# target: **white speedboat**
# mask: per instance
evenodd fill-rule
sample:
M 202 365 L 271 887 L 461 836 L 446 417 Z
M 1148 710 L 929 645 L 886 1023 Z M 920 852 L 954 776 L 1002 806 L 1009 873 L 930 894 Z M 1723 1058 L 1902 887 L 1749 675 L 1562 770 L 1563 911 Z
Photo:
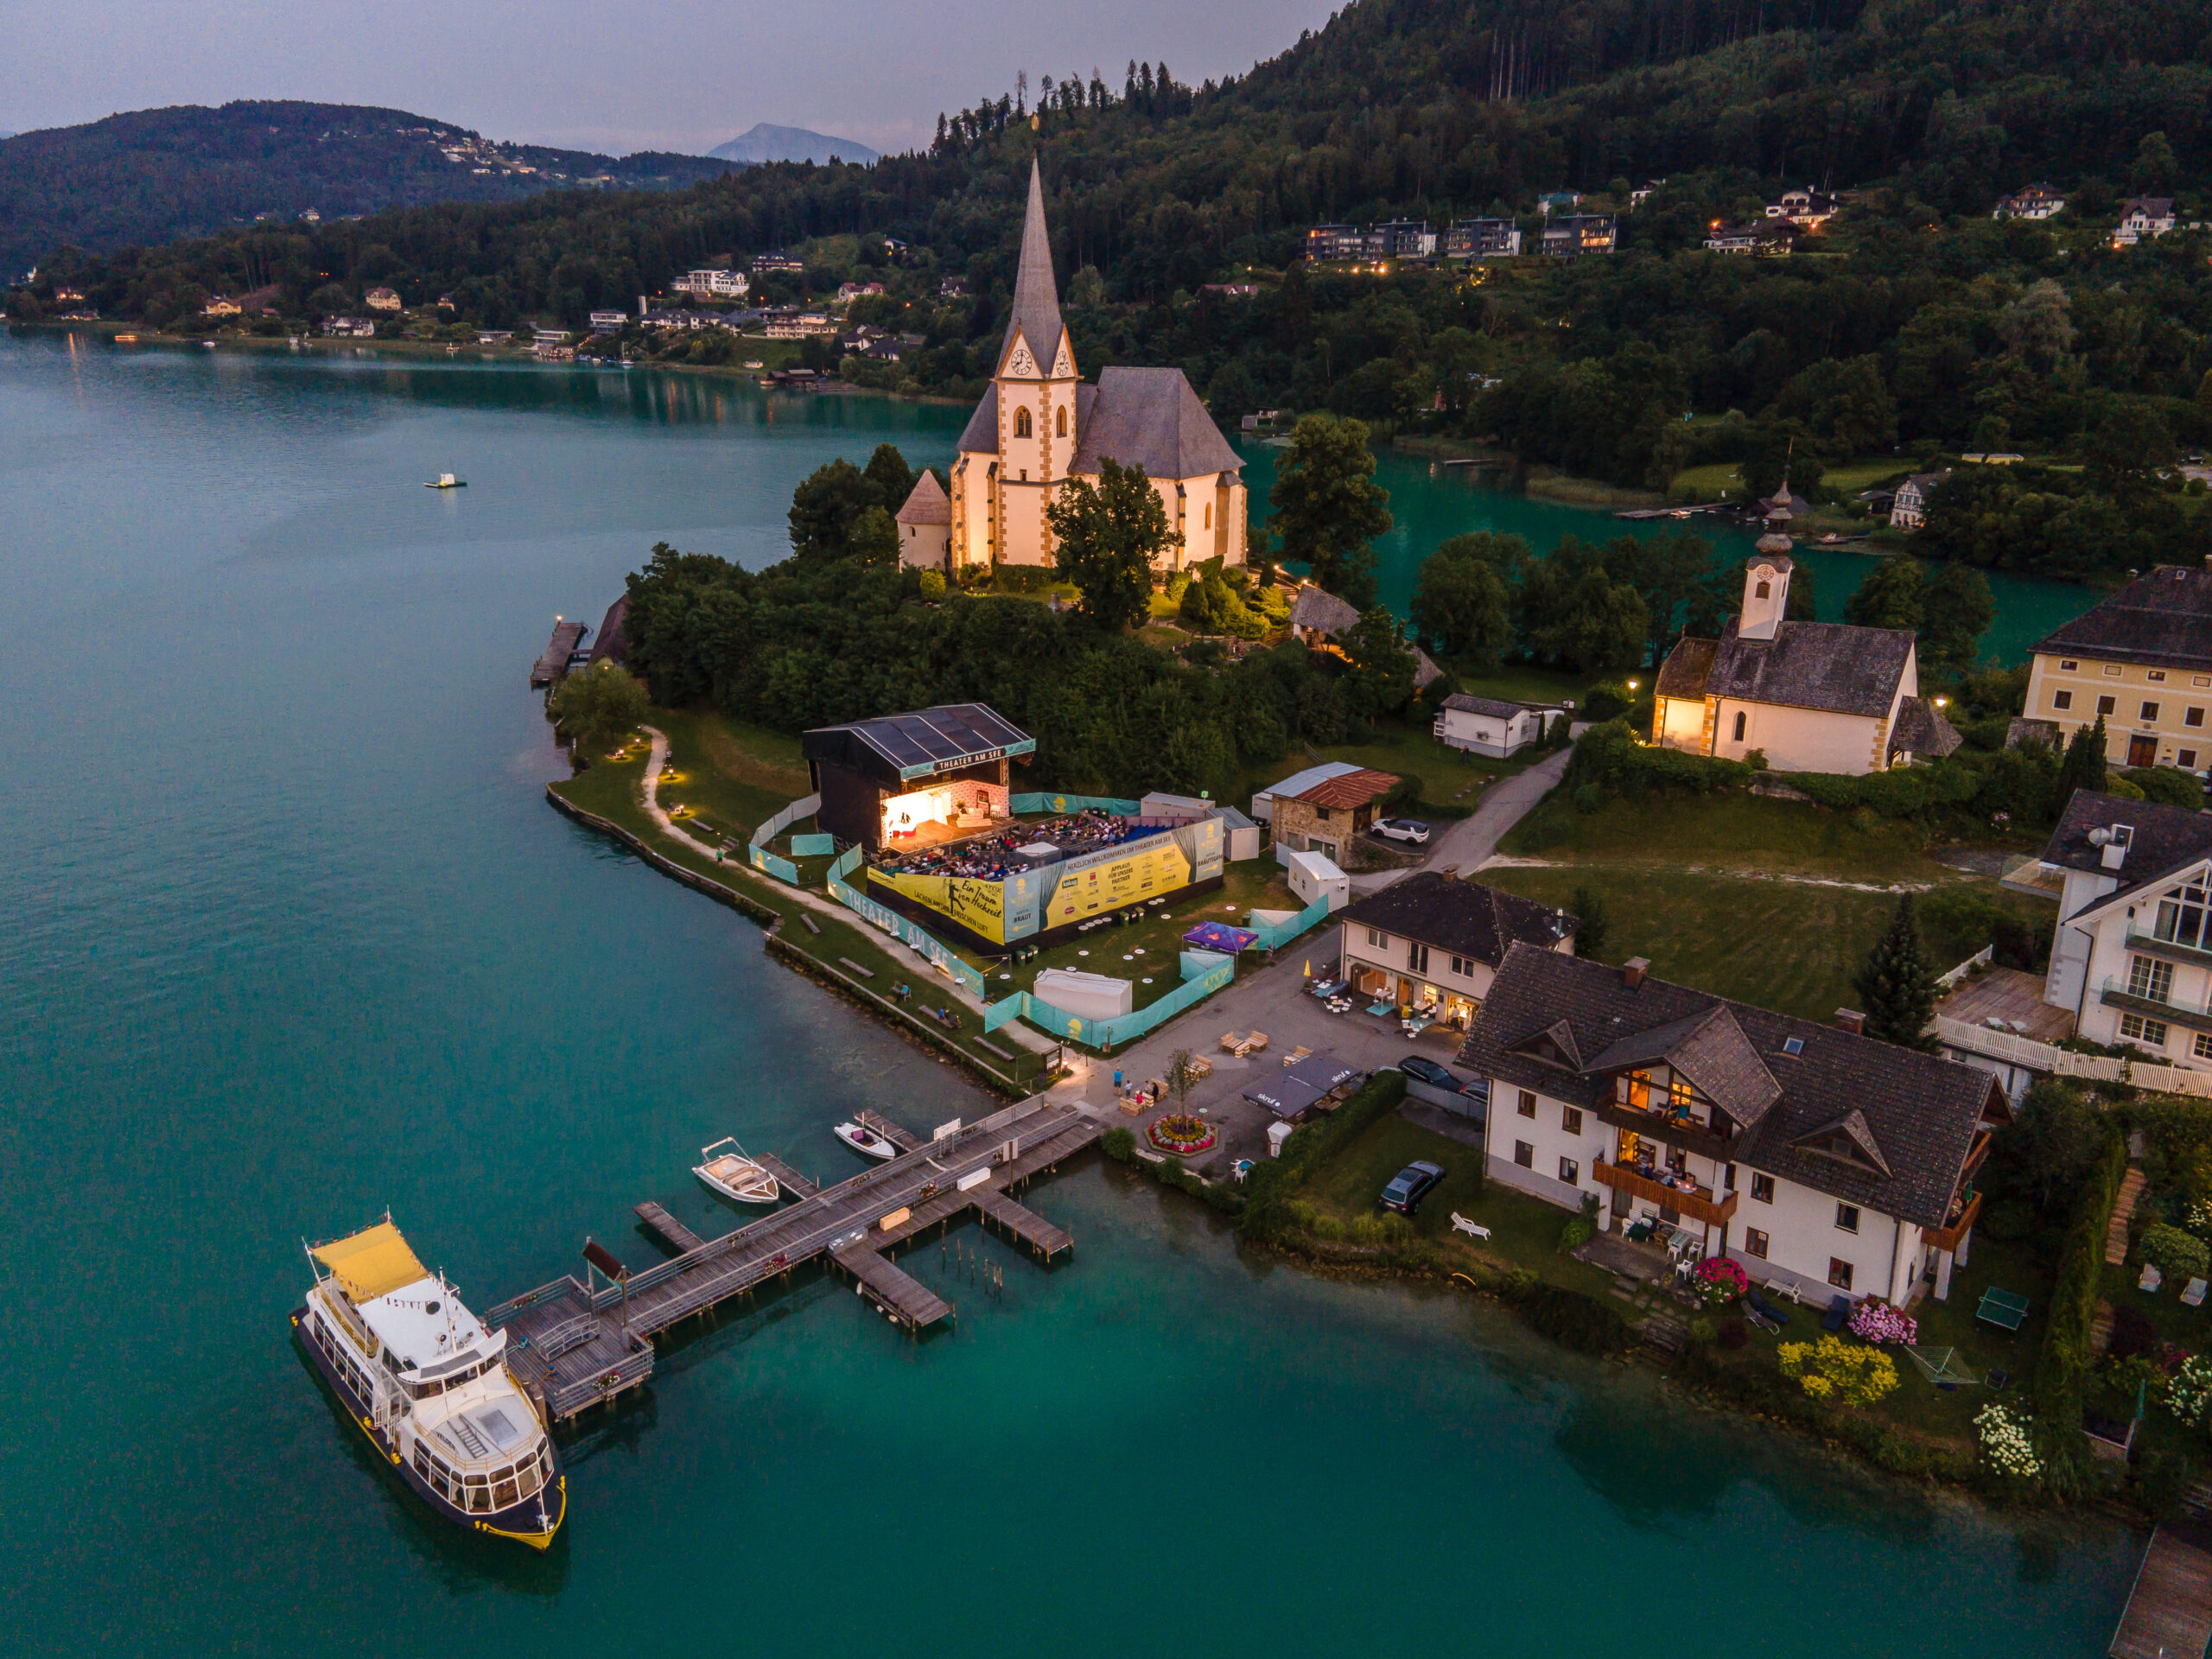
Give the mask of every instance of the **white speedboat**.
M 324 1380 L 403 1482 L 447 1521 L 546 1549 L 565 1516 L 565 1480 L 544 1421 L 507 1365 L 505 1332 L 486 1331 L 442 1277 L 424 1268 L 388 1217 L 359 1233 L 308 1248 L 315 1282 L 290 1320 Z
M 778 1181 L 765 1167 L 744 1154 L 736 1140 L 727 1138 L 702 1148 L 702 1165 L 695 1167 L 695 1174 L 713 1191 L 734 1202 L 748 1204 L 773 1204 L 782 1196 Z
M 833 1132 L 846 1145 L 867 1156 L 881 1160 L 889 1160 L 897 1155 L 897 1147 L 887 1138 L 855 1122 L 847 1121 L 836 1125 Z

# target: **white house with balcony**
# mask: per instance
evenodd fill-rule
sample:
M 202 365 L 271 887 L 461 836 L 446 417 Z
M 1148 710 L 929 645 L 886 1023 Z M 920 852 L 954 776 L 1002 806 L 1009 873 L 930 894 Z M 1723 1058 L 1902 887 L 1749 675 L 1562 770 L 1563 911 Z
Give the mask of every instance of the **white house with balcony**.
M 1439 874 L 1414 873 L 1361 899 L 1342 912 L 1339 974 L 1360 995 L 1391 1005 L 1402 1014 L 1465 1031 L 1491 990 L 1496 972 L 1514 944 L 1572 955 L 1580 919 L 1520 896 Z
M 1967 1261 L 1980 1200 L 1974 1181 L 1995 1129 L 2012 1120 L 2012 1107 L 1997 1079 L 1982 1070 L 1651 978 L 1642 958 L 1619 968 L 1517 944 L 1509 950 L 1459 1054 L 1459 1065 L 1489 1081 L 1486 1172 L 1491 1178 L 1571 1211 L 1593 1207 L 1605 1228 L 1624 1231 L 1645 1219 L 1678 1230 L 1688 1254 L 1732 1257 L 1754 1279 L 1824 1300 L 1836 1293 L 1907 1304 L 1928 1284 L 1946 1300 L 1954 1267 Z
M 2212 1071 L 2212 813 L 2077 790 L 2040 858 L 2043 870 L 2061 880 L 2060 919 L 2045 979 L 2044 1001 L 2075 1013 L 2077 1034 L 2101 1044 L 2133 1046 L 2166 1065 Z

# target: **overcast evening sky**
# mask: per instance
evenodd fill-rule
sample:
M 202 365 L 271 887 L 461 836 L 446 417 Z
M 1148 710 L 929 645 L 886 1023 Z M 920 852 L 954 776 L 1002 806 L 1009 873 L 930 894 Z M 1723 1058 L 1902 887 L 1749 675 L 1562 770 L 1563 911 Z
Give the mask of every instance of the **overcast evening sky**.
M 1276 54 L 1332 13 L 1328 0 L 938 0 L 918 5 L 871 0 L 0 0 L 0 38 L 8 41 L 6 73 L 0 75 L 0 131 L 68 125 L 147 106 L 277 98 L 395 107 L 477 130 L 488 137 L 619 153 L 652 148 L 700 154 L 763 120 L 853 138 L 889 153 L 927 142 L 938 115 L 1012 90 L 1016 70 L 1060 79 L 1098 67 L 1117 89 L 1128 60 L 1166 60 L 1179 80 L 1195 85 Z

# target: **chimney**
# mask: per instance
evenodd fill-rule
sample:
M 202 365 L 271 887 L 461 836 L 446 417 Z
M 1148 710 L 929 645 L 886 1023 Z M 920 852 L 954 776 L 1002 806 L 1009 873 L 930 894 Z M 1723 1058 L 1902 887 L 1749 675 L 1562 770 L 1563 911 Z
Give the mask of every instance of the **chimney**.
M 1624 982 L 1628 988 L 1634 989 L 1639 988 L 1649 970 L 1650 965 L 1648 959 L 1641 957 L 1629 958 L 1623 967 Z
M 2101 832 L 2092 831 L 2090 840 L 2101 847 L 2101 867 L 2107 870 L 2120 870 L 2132 845 L 2133 827 L 2126 824 L 2114 824 Z
M 1866 1017 L 1862 1012 L 1852 1008 L 1839 1007 L 1834 1014 L 1834 1024 L 1840 1029 L 1853 1034 L 1863 1034 Z

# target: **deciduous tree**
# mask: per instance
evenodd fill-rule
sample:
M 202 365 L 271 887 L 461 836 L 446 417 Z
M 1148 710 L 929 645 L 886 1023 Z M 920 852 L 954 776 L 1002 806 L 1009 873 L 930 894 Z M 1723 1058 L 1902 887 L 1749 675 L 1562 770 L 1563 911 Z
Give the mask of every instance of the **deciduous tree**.
M 1296 424 L 1273 486 L 1270 531 L 1279 541 L 1282 557 L 1306 563 L 1316 583 L 1358 607 L 1371 606 L 1376 597 L 1375 556 L 1370 543 L 1392 527 L 1388 493 L 1373 482 L 1375 466 L 1365 426 L 1357 420 L 1322 414 L 1306 416 Z
M 1141 467 L 1124 467 L 1109 458 L 1103 460 L 1096 486 L 1080 477 L 1069 478 L 1046 512 L 1053 540 L 1056 573 L 1081 590 L 1080 613 L 1109 633 L 1122 632 L 1147 614 L 1154 565 L 1169 543 L 1171 531 L 1160 499 Z

